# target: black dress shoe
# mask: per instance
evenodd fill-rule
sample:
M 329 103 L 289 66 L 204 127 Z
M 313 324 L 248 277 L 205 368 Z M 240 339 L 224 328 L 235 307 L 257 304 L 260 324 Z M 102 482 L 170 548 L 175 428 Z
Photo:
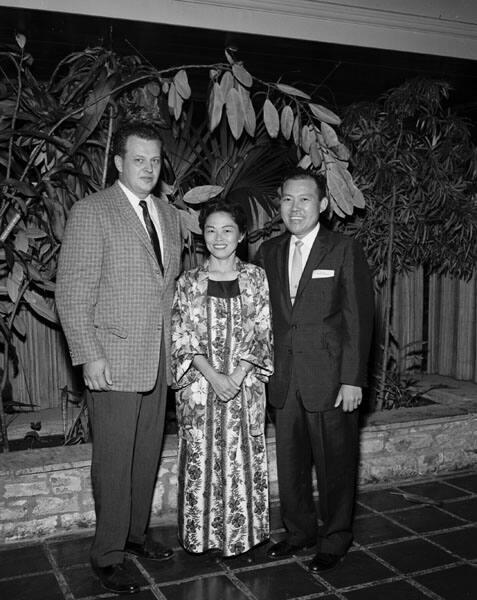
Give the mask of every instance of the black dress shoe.
M 127 553 L 147 559 L 161 561 L 170 559 L 173 555 L 173 550 L 164 546 L 162 543 L 150 541 L 142 544 L 127 542 L 124 549 Z
M 317 552 L 313 559 L 308 565 L 308 569 L 313 573 L 317 573 L 330 570 L 334 568 L 342 559 L 344 555 L 340 555 L 318 552 Z
M 103 588 L 109 591 L 119 594 L 133 594 L 139 592 L 140 588 L 139 584 L 134 579 L 124 566 L 123 564 L 119 564 L 101 567 L 92 562 L 91 565 L 93 571 L 100 581 Z
M 295 545 L 291 544 L 285 540 L 284 540 L 271 546 L 267 551 L 267 557 L 272 558 L 286 558 L 290 557 L 294 555 L 301 550 L 311 548 L 314 544 L 309 544 Z

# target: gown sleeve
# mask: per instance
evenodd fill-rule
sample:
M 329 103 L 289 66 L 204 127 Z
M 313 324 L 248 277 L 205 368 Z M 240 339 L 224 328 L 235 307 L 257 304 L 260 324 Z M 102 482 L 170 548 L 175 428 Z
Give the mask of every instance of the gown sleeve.
M 265 272 L 261 267 L 251 266 L 251 271 L 247 286 L 247 296 L 253 304 L 253 310 L 247 310 L 248 316 L 244 333 L 238 353 L 239 359 L 249 362 L 255 367 L 253 371 L 255 376 L 262 381 L 266 382 L 273 372 L 273 344 L 268 283 Z
M 190 385 L 200 377 L 200 373 L 191 365 L 195 355 L 207 355 L 207 325 L 200 311 L 194 309 L 195 304 L 194 299 L 197 294 L 194 295 L 194 280 L 189 274 L 185 273 L 178 278 L 172 309 L 172 319 L 171 362 L 173 387 L 177 389 Z

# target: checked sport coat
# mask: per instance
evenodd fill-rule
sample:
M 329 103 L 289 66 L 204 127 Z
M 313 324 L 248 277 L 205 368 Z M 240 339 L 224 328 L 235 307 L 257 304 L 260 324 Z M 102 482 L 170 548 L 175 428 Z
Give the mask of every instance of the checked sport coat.
M 160 221 L 163 241 L 162 254 L 164 272 L 162 276 L 150 238 L 124 193 L 117 182 L 110 187 L 75 203 L 71 210 L 65 232 L 59 259 L 56 289 L 56 301 L 61 323 L 65 333 L 73 364 L 77 365 L 106 357 L 112 369 L 113 390 L 143 392 L 151 390 L 155 383 L 158 371 L 162 336 L 165 344 L 168 379 L 170 371 L 170 316 L 176 278 L 180 272 L 181 242 L 179 211 L 162 199 L 154 198 Z

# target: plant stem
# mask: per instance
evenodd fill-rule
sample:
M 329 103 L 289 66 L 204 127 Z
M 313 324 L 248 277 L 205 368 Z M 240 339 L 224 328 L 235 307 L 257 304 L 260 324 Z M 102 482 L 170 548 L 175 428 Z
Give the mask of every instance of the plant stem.
M 384 322 L 385 326 L 384 333 L 383 352 L 382 357 L 380 377 L 378 388 L 376 409 L 382 410 L 383 406 L 386 381 L 387 367 L 389 353 L 391 322 L 391 312 L 393 288 L 393 273 L 392 256 L 394 241 L 395 224 L 394 223 L 396 204 L 396 184 L 393 184 L 389 236 L 387 251 L 386 265 L 385 305 Z
M 16 212 L 0 236 L 0 242 L 5 242 L 9 235 L 16 225 L 21 218 L 21 214 L 17 212 Z M 28 207 L 31 203 L 31 198 L 29 198 L 25 203 L 25 207 L 28 208 Z
M 1 427 L 2 443 L 4 452 L 9 452 L 9 446 L 6 419 L 3 404 L 3 391 L 5 387 L 8 380 L 9 349 L 9 344 L 8 340 L 4 336 L 4 360 L 3 371 L 0 386 L 1 393 L 0 402 L 0 423 Z
M 6 324 L 2 323 L 2 327 L 0 328 L 0 332 L 3 338 L 4 344 L 3 369 L 0 385 L 0 421 L 3 447 L 5 452 L 9 452 L 9 445 L 7 431 L 7 426 L 3 403 L 3 394 L 8 380 L 9 374 L 8 370 L 9 364 L 10 343 L 11 331 L 10 329 Z
M 102 178 L 102 189 L 106 188 L 106 181 L 108 166 L 108 162 L 109 154 L 111 143 L 113 127 L 113 109 L 111 105 L 109 107 L 109 114 L 108 129 L 107 140 L 105 149 L 104 158 Z
M 17 68 L 18 84 L 15 107 L 12 117 L 11 126 L 12 131 L 14 133 L 17 118 L 22 90 L 22 84 L 21 71 L 23 59 L 24 52 L 22 47 L 21 52 L 20 63 L 18 64 L 15 60 L 14 62 Z M 12 160 L 13 150 L 13 143 L 14 137 L 13 133 L 9 141 L 8 158 L 6 175 L 6 179 L 10 178 Z

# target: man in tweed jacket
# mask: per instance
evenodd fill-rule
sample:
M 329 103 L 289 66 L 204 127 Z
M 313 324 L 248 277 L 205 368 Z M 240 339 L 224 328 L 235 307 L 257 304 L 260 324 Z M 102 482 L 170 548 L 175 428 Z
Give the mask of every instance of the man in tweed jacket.
M 162 146 L 159 133 L 154 126 L 132 122 L 120 128 L 115 136 L 114 161 L 120 178 L 115 184 L 76 203 L 70 212 L 59 260 L 56 297 L 58 310 L 74 365 L 82 365 L 93 437 L 92 477 L 96 515 L 96 532 L 91 551 L 92 568 L 106 589 L 119 593 L 133 593 L 139 589 L 124 563 L 125 552 L 157 560 L 170 558 L 173 552 L 156 541 L 145 540 L 162 443 L 170 359 L 170 315 L 176 277 L 180 270 L 181 240 L 178 211 L 164 200 L 150 195 L 160 176 Z M 152 224 L 159 242 L 160 252 L 154 252 Z M 145 200 L 147 208 L 139 204 Z

